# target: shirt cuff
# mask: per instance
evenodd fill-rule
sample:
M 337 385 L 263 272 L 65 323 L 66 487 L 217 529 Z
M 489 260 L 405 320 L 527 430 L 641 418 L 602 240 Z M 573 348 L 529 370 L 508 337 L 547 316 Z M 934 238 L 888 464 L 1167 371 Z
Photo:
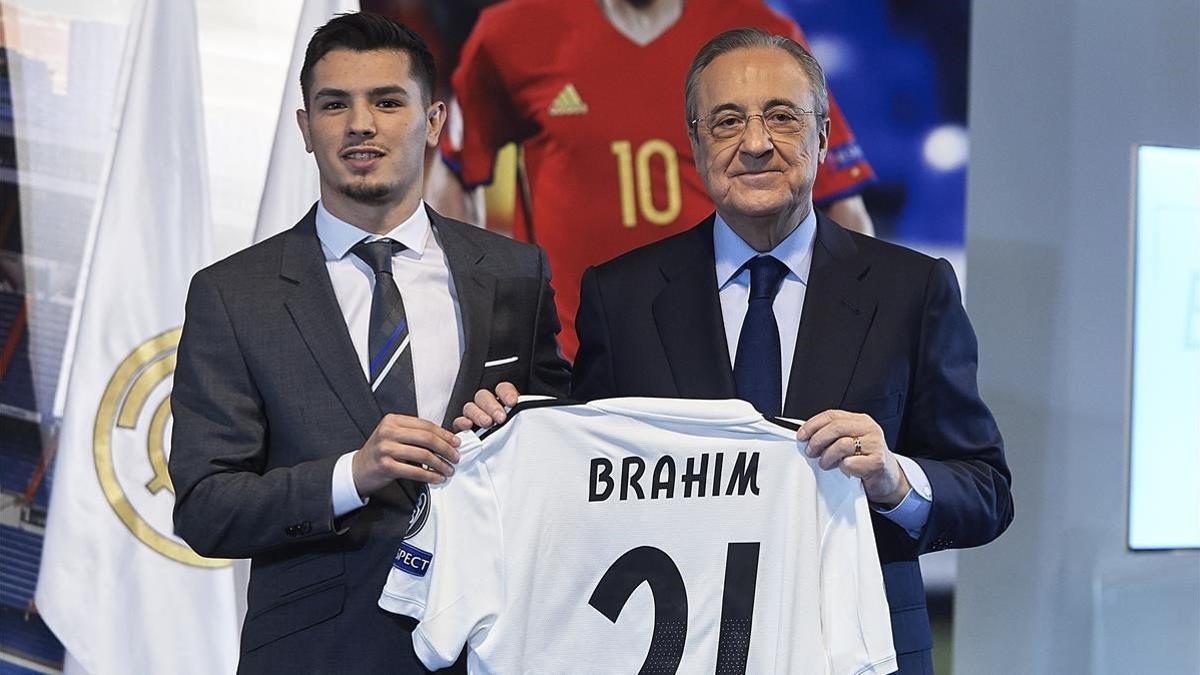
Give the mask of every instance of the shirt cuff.
M 367 504 L 369 500 L 361 498 L 354 483 L 352 468 L 352 461 L 356 451 L 351 451 L 341 456 L 336 462 L 332 476 L 332 490 L 331 495 L 334 517 L 339 518 Z
M 908 457 L 895 455 L 910 485 L 910 490 L 898 505 L 890 509 L 882 509 L 871 506 L 874 510 L 903 528 L 912 539 L 919 539 L 930 514 L 933 496 L 931 486 L 927 476 L 918 463 Z

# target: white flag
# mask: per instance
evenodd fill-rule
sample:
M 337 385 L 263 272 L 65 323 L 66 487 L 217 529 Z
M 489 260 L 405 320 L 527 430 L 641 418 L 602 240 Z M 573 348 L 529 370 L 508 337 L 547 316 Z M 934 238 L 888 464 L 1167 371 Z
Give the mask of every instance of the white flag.
M 359 0 L 305 0 L 299 18 L 286 82 L 280 108 L 272 151 L 259 209 L 254 238 L 257 243 L 292 226 L 305 215 L 311 206 L 319 197 L 319 178 L 314 160 L 306 152 L 296 120 L 296 109 L 304 107 L 299 81 L 299 75 L 304 59 L 306 48 L 315 30 L 339 13 L 359 11 Z
M 77 308 L 79 313 L 36 598 L 39 612 L 70 654 L 67 662 L 94 675 L 138 673 L 229 673 L 236 668 L 242 603 L 236 572 L 229 561 L 200 558 L 172 533 L 173 494 L 166 466 L 170 428 L 169 394 L 189 277 L 210 257 L 210 214 L 195 8 L 190 0 L 144 0 L 134 14 L 123 72 L 124 101 L 104 191 L 97 207 L 87 282 Z

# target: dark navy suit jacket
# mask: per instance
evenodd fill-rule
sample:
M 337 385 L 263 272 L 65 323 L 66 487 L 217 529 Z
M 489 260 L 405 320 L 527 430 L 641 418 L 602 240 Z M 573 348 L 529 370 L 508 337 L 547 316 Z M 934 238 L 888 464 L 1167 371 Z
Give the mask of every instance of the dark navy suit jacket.
M 914 539 L 887 518 L 874 513 L 873 524 L 890 608 L 894 639 L 903 673 L 931 672 L 931 634 L 917 555 L 942 549 L 978 546 L 999 537 L 1013 517 L 1010 480 L 996 423 L 978 394 L 976 382 L 977 342 L 961 302 L 957 281 L 948 262 L 845 230 L 820 214 L 802 317 L 780 324 L 780 330 L 797 330 L 798 334 L 783 416 L 804 419 L 831 407 L 869 414 L 882 428 L 890 449 L 915 460 L 930 478 L 934 504 L 920 539 Z M 613 396 L 729 398 L 737 396 L 720 309 L 714 262 L 712 216 L 690 230 L 636 250 L 586 272 L 581 283 L 581 303 L 576 326 L 580 341 L 573 377 L 572 397 L 581 400 Z

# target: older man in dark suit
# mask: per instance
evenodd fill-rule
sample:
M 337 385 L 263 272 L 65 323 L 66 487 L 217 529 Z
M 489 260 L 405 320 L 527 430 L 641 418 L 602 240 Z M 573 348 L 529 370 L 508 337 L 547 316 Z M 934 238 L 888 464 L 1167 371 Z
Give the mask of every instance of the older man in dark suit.
M 588 271 L 583 277 L 577 329 L 580 340 L 571 396 L 584 400 L 614 396 L 744 398 L 765 414 L 808 419 L 797 435 L 822 468 L 860 477 L 874 507 L 873 522 L 891 614 L 894 641 L 902 674 L 931 672 L 931 636 L 917 555 L 945 548 L 979 546 L 1000 535 L 1012 519 L 1012 500 L 1000 433 L 976 389 L 976 340 L 963 307 L 950 264 L 845 230 L 812 209 L 811 189 L 828 144 L 828 109 L 823 75 L 817 62 L 797 43 L 748 28 L 720 34 L 699 51 L 686 82 L 687 117 L 697 165 L 717 212 L 689 231 L 634 251 Z M 458 424 L 486 424 L 504 417 L 494 398 L 481 391 Z M 512 392 L 504 387 L 499 397 L 508 404 Z
M 197 273 L 190 289 L 172 399 L 174 423 L 170 470 L 177 496 L 175 520 L 179 534 L 201 555 L 253 558 L 240 672 L 423 672 L 413 652 L 409 624 L 377 607 L 376 600 L 425 483 L 445 480 L 457 459 L 457 439 L 442 427 L 474 391 L 508 380 L 531 392 L 563 394 L 570 376 L 555 343 L 559 328 L 545 258 L 539 250 L 439 216 L 421 202 L 424 151 L 435 146 L 445 118 L 444 104 L 433 101 L 433 58 L 417 34 L 380 16 L 355 14 L 339 16 L 315 33 L 300 77 L 306 108 L 297 112 L 299 126 L 321 172 L 321 201 L 293 228 Z

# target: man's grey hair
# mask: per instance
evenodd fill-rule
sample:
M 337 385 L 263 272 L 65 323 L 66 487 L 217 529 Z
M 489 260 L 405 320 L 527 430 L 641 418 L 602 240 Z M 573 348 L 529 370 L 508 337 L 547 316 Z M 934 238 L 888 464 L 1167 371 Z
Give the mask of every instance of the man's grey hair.
M 828 92 L 822 68 L 810 52 L 794 40 L 754 28 L 739 28 L 726 31 L 713 38 L 701 48 L 693 60 L 686 77 L 685 86 L 685 113 L 690 135 L 696 133 L 691 123 L 699 117 L 696 100 L 699 76 L 715 59 L 723 54 L 740 49 L 759 48 L 776 48 L 788 53 L 797 61 L 809 81 L 816 115 L 819 122 L 828 116 Z

